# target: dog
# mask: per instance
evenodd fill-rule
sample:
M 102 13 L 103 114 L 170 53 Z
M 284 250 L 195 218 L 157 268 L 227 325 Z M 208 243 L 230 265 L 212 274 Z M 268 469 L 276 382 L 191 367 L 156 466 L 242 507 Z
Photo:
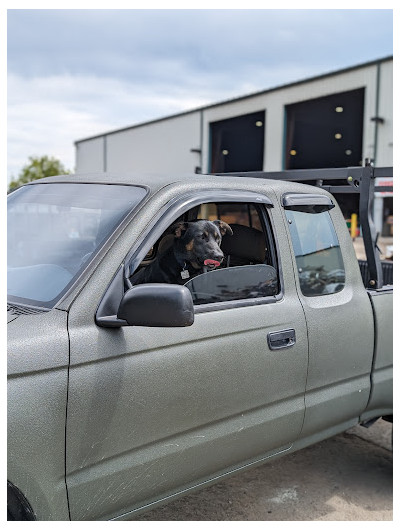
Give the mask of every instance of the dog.
M 172 246 L 159 256 L 150 264 L 133 275 L 130 280 L 133 285 L 145 283 L 159 283 L 184 284 L 190 279 L 204 272 L 209 271 L 219 266 L 224 259 L 224 255 L 220 247 L 222 237 L 226 234 L 233 234 L 231 227 L 226 223 L 220 220 L 211 221 L 203 220 L 199 220 L 192 222 L 186 222 L 180 221 L 170 228 L 175 237 Z

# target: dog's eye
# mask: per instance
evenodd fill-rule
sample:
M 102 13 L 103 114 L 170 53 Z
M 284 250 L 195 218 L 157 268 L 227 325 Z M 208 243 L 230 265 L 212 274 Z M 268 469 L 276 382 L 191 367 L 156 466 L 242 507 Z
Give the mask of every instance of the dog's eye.
M 204 232 L 201 237 L 202 237 L 203 240 L 208 239 L 208 233 L 206 232 Z

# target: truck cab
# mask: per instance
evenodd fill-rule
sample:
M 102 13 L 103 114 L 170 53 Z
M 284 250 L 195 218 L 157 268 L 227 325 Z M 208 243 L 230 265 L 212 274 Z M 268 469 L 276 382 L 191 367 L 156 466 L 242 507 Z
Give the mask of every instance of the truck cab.
M 347 227 L 334 196 L 322 188 L 281 180 L 244 176 L 156 176 L 93 174 L 43 179 L 10 194 L 11 223 L 9 282 L 9 364 L 8 397 L 9 484 L 13 497 L 11 516 L 22 509 L 15 500 L 19 492 L 27 503 L 25 513 L 42 520 L 122 520 L 234 473 L 284 455 L 366 421 L 392 414 L 392 287 L 366 289 Z M 223 261 L 217 269 L 203 272 L 178 285 L 132 285 L 133 275 L 150 265 L 175 242 L 171 229 L 178 222 L 195 222 L 200 219 L 228 223 L 233 233 L 222 236 Z

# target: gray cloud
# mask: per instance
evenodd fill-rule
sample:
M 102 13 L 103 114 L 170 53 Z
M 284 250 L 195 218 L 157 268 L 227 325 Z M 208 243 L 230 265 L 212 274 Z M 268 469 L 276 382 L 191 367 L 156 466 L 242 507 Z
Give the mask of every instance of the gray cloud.
M 239 76 L 258 75 L 262 83 L 268 83 L 269 72 L 282 65 L 325 65 L 345 66 L 390 54 L 392 49 L 391 36 L 387 31 L 391 24 L 391 10 L 267 10 L 10 10 L 8 17 L 9 49 L 8 61 L 10 71 L 28 76 L 70 73 L 117 77 L 143 84 L 158 82 L 183 82 L 188 77 L 200 77 L 216 74 L 227 83 L 232 83 L 232 70 Z M 373 31 L 374 39 L 369 38 Z
M 392 54 L 392 10 L 46 10 L 8 10 L 8 176 L 16 176 L 31 154 L 46 154 L 59 157 L 71 169 L 74 164 L 74 140 L 111 130 L 310 77 Z

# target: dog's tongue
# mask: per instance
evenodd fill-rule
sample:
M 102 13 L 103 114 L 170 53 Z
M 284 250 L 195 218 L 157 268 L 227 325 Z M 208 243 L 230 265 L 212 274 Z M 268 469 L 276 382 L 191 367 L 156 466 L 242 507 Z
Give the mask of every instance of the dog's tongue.
M 215 260 L 210 259 L 206 259 L 205 261 L 204 259 L 204 265 L 209 266 L 207 265 L 211 265 L 215 267 L 216 267 L 220 266 L 220 262 L 219 262 Z

